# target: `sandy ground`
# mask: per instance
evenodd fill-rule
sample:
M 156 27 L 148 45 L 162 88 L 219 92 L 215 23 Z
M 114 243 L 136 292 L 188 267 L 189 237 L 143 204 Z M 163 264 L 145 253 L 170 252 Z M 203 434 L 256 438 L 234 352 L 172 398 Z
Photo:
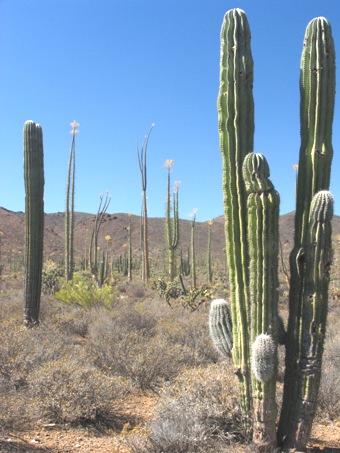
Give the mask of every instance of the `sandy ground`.
M 141 395 L 138 399 L 128 399 L 117 408 L 113 408 L 117 422 L 116 429 L 102 429 L 91 427 L 83 428 L 56 425 L 52 424 L 43 426 L 33 431 L 19 433 L 15 432 L 0 436 L 0 452 L 20 452 L 31 453 L 35 452 L 66 453 L 72 452 L 85 453 L 95 452 L 100 453 L 131 453 L 126 441 L 132 429 L 143 425 L 151 415 L 157 400 L 154 396 Z M 311 453 L 324 452 L 340 453 L 340 420 L 331 424 L 324 424 L 316 423 L 313 429 L 308 451 Z M 240 453 L 247 450 L 240 446 Z

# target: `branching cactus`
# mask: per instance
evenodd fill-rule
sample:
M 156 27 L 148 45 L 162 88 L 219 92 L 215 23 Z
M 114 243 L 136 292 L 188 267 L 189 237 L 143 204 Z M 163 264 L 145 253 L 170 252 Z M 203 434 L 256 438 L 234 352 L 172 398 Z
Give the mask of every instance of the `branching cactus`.
M 288 446 L 295 445 L 302 449 L 311 429 L 306 427 L 306 421 L 298 420 L 297 415 L 298 394 L 300 395 L 301 376 L 306 365 L 301 356 L 304 347 L 301 342 L 305 342 L 309 336 L 310 325 L 305 317 L 304 308 L 306 278 L 314 267 L 308 258 L 307 252 L 310 247 L 308 233 L 312 198 L 320 191 L 329 190 L 331 163 L 333 154 L 332 141 L 332 130 L 334 111 L 335 87 L 335 53 L 331 27 L 328 21 L 322 17 L 312 20 L 308 25 L 306 30 L 300 68 L 300 91 L 301 99 L 300 110 L 301 132 L 301 142 L 298 175 L 294 248 L 290 257 L 291 276 L 290 280 L 289 313 L 288 333 L 286 347 L 286 367 L 283 404 L 279 428 L 279 440 Z M 302 436 L 300 429 L 303 425 L 305 436 Z M 313 416 L 307 424 L 311 427 Z
M 269 167 L 263 155 L 253 153 L 254 118 L 252 89 L 253 79 L 253 62 L 250 47 L 250 31 L 245 13 L 239 9 L 233 9 L 225 14 L 221 32 L 220 85 L 218 97 L 218 121 L 223 167 L 223 183 L 225 218 L 226 250 L 229 272 L 231 312 L 232 322 L 218 314 L 224 304 L 212 302 L 209 327 L 213 341 L 219 350 L 230 352 L 231 341 L 227 342 L 232 328 L 232 357 L 240 385 L 240 400 L 246 432 L 252 431 L 255 448 L 260 451 L 273 451 L 276 447 L 305 449 L 310 434 L 317 401 L 326 324 L 329 275 L 331 263 L 331 220 L 333 212 L 333 199 L 328 191 L 332 156 L 332 129 L 335 87 L 335 55 L 330 23 L 324 18 L 313 19 L 307 27 L 301 63 L 300 91 L 301 143 L 298 172 L 294 246 L 290 259 L 289 319 L 287 332 L 277 310 L 278 303 L 279 197 L 269 178 Z M 276 418 L 275 385 L 277 370 L 277 344 L 286 344 L 286 364 L 284 393 L 278 432 L 275 427 Z
M 175 252 L 177 248 L 179 240 L 179 225 L 178 202 L 179 181 L 175 181 L 175 187 L 173 191 L 173 196 L 171 196 L 171 171 L 174 161 L 169 159 L 165 163 L 168 172 L 167 177 L 166 213 L 165 221 L 166 233 L 166 239 L 168 251 L 168 269 L 170 281 L 174 280 L 176 269 L 175 256 Z M 171 218 L 171 212 L 172 211 L 173 215 Z
M 25 255 L 24 278 L 24 324 L 29 327 L 39 324 L 39 319 L 42 275 L 43 255 L 44 206 L 44 177 L 43 144 L 42 129 L 40 125 L 28 120 L 24 126 L 24 179 L 26 196 L 25 199 Z

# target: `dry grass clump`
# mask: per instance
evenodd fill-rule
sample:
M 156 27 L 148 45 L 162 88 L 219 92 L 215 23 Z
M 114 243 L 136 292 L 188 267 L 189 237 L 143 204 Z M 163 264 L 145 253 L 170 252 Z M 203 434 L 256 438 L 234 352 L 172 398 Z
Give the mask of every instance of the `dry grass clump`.
M 232 452 L 237 443 L 246 441 L 243 433 L 237 395 L 237 383 L 234 375 L 230 370 L 230 363 L 223 363 L 185 370 L 170 384 L 165 387 L 154 414 L 147 427 L 147 437 L 135 435 L 129 437 L 130 446 L 134 451 L 158 453 L 165 452 L 181 453 L 188 452 Z

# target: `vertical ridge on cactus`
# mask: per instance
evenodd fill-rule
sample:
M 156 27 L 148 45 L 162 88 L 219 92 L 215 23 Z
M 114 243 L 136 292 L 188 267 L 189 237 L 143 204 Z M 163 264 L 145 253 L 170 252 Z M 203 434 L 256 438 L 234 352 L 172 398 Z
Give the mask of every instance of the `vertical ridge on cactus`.
M 24 175 L 25 191 L 26 195 L 25 200 L 25 253 L 24 276 L 24 324 L 29 327 L 39 324 L 39 319 L 42 275 L 43 255 L 44 211 L 44 167 L 42 127 L 32 121 L 27 121 L 24 125 Z

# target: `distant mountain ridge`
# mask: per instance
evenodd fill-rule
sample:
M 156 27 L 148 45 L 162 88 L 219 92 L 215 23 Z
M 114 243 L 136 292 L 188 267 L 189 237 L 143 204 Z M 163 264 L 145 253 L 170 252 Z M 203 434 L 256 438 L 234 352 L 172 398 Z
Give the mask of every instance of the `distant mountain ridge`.
M 24 255 L 24 213 L 11 211 L 0 206 L 0 220 L 1 250 L 2 256 L 15 255 Z M 111 236 L 110 246 L 113 254 L 120 255 L 126 250 L 127 236 L 127 229 L 130 219 L 129 214 L 118 213 L 114 214 L 105 214 L 99 236 L 99 247 L 104 250 L 108 245 L 105 236 Z M 64 212 L 45 214 L 44 259 L 62 260 L 64 253 Z M 89 213 L 75 212 L 75 257 L 79 260 L 89 246 L 96 215 Z M 160 256 L 166 251 L 164 218 L 149 218 L 148 222 L 150 255 Z M 213 219 L 212 230 L 212 256 L 216 259 L 225 260 L 224 215 Z M 284 255 L 289 253 L 293 245 L 294 217 L 294 212 L 280 216 L 280 234 Z M 195 230 L 195 243 L 198 259 L 203 259 L 206 253 L 208 229 L 207 222 L 196 221 Z M 190 220 L 180 219 L 180 242 L 179 249 L 182 248 L 184 254 L 187 254 L 190 240 Z M 140 247 L 140 216 L 131 215 L 132 246 L 134 253 L 138 254 Z M 335 216 L 333 220 L 333 240 L 340 235 L 340 216 Z

